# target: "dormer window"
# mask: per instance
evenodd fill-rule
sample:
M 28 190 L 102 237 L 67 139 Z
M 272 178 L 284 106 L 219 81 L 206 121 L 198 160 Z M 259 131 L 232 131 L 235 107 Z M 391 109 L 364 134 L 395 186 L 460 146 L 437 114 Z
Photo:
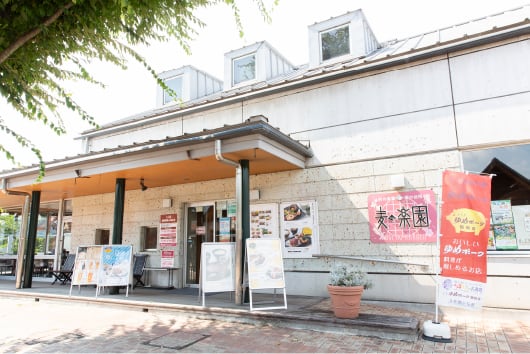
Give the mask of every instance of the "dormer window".
M 326 31 L 320 32 L 321 56 L 321 62 L 341 56 L 350 54 L 350 45 L 349 28 L 348 24 L 343 26 L 337 27 Z
M 166 90 L 164 90 L 163 99 L 163 104 L 166 104 L 174 101 L 178 99 L 182 99 L 182 88 L 183 82 L 182 76 L 176 76 L 164 80 L 164 82 L 176 95 L 176 97 L 175 97 L 171 95 L 173 94 Z
M 379 48 L 379 45 L 361 9 L 336 17 L 308 26 L 309 44 L 309 68 L 314 68 L 323 65 L 330 65 L 342 61 L 365 57 Z
M 252 55 L 247 55 L 239 58 L 233 59 L 233 79 L 232 81 L 234 86 L 246 81 L 254 80 L 256 77 L 256 58 L 255 54 L 250 54 Z

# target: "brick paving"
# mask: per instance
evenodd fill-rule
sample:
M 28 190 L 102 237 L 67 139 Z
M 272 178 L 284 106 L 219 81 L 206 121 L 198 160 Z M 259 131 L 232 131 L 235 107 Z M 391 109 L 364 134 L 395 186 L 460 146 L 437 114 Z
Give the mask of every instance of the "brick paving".
M 419 337 L 414 341 L 403 341 L 319 331 L 282 328 L 264 324 L 258 325 L 191 317 L 183 313 L 156 311 L 143 312 L 133 308 L 123 308 L 86 303 L 73 303 L 41 300 L 37 302 L 30 298 L 0 297 L 2 340 L 0 353 L 165 353 L 174 352 L 205 353 L 222 352 L 245 353 L 444 353 L 530 353 L 530 321 L 505 318 L 481 318 L 461 316 L 444 316 L 452 331 L 452 343 L 440 343 L 424 340 Z M 378 307 L 374 305 L 363 305 L 365 311 L 385 311 L 395 314 L 411 313 L 408 309 Z

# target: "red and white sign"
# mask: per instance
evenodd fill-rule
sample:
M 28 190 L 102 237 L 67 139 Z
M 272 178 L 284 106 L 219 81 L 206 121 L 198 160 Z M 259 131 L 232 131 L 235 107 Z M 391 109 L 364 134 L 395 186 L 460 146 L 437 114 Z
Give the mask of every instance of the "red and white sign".
M 161 253 L 161 267 L 166 268 L 170 268 L 174 267 L 174 250 L 162 250 Z
M 160 247 L 171 246 L 177 246 L 177 214 L 165 214 L 160 216 Z
M 372 194 L 368 196 L 368 208 L 370 231 L 370 240 L 374 243 L 413 243 L 436 242 L 437 235 L 436 197 L 432 190 L 419 190 L 417 191 L 399 192 Z
M 442 189 L 442 204 L 440 234 L 440 267 L 442 276 L 463 279 L 485 283 L 487 278 L 487 251 L 490 223 L 491 183 L 491 177 L 480 175 L 449 171 L 444 171 Z

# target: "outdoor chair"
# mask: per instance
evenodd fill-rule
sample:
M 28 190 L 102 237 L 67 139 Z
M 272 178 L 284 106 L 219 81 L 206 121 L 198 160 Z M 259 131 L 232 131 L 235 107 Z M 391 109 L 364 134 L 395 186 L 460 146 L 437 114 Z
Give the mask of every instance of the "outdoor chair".
M 133 289 L 138 286 L 145 286 L 144 282 L 142 280 L 143 275 L 148 255 L 139 254 L 135 254 L 134 256 L 133 269 L 133 276 L 134 280 Z
M 59 270 L 55 270 L 51 272 L 54 277 L 54 282 L 53 280 L 52 285 L 56 283 L 58 281 L 63 285 L 70 281 L 72 276 L 75 263 L 76 254 L 69 254 L 66 259 L 65 261 Z

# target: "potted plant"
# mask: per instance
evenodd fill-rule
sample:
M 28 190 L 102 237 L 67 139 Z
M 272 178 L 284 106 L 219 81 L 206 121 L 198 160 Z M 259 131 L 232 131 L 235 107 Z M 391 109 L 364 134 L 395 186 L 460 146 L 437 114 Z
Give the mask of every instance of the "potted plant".
M 364 290 L 370 288 L 372 284 L 371 280 L 367 278 L 367 273 L 348 264 L 336 263 L 332 268 L 330 274 L 330 282 L 327 287 L 330 295 L 332 305 L 334 313 L 337 318 L 356 318 L 359 314 L 361 298 Z

